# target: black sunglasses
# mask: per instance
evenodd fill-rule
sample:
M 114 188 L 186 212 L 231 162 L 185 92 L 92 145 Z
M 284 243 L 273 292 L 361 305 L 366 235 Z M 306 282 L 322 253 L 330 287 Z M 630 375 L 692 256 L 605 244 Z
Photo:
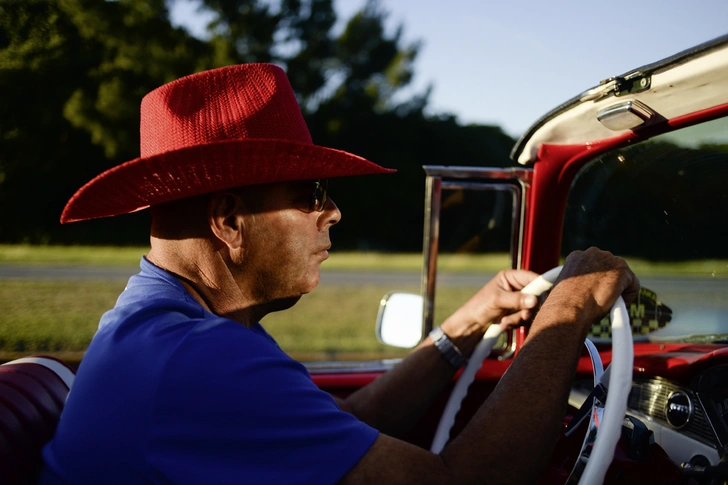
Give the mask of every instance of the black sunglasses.
M 328 183 L 328 179 L 319 179 L 314 181 L 315 187 L 311 197 L 309 208 L 310 212 L 316 211 L 317 212 L 322 212 L 328 199 L 327 195 Z

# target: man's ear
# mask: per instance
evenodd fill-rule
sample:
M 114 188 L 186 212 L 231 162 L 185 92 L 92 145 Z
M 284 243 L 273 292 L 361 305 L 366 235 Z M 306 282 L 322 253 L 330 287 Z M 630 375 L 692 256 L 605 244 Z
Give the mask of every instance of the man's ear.
M 242 247 L 243 241 L 244 219 L 244 203 L 239 195 L 228 192 L 219 192 L 210 197 L 208 208 L 208 222 L 213 233 L 220 241 L 232 249 L 238 249 Z

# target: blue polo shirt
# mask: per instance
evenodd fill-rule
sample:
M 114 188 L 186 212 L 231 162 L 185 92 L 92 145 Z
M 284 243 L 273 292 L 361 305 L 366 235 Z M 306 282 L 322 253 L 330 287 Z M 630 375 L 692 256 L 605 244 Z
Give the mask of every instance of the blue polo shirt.
M 304 366 L 288 357 L 259 324 L 251 328 L 205 311 L 173 276 L 142 259 L 140 273 L 132 277 L 114 308 L 102 316 L 98 330 L 83 359 L 53 440 L 42 450 L 45 463 L 41 484 L 102 484 L 163 483 L 188 484 L 318 484 L 335 483 L 346 474 L 371 447 L 379 432 L 339 409 L 329 394 L 317 389 Z

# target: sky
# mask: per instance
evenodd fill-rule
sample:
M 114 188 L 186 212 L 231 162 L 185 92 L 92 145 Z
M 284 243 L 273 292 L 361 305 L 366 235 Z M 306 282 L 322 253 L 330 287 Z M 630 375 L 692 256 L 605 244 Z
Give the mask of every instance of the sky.
M 402 24 L 404 43 L 421 42 L 421 49 L 414 66 L 415 78 L 409 92 L 422 92 L 427 86 L 432 85 L 428 113 L 453 113 L 462 124 L 475 123 L 500 126 L 506 133 L 517 138 L 547 112 L 605 79 L 664 58 L 698 44 L 728 33 L 728 0 L 645 0 L 638 2 L 618 2 L 583 0 L 511 0 L 498 2 L 487 0 L 380 0 L 381 7 L 389 13 L 387 21 L 390 29 Z M 173 13 L 173 20 L 196 29 L 201 24 L 192 7 L 182 4 Z M 365 0 L 334 0 L 336 10 L 341 20 L 348 19 L 365 4 Z

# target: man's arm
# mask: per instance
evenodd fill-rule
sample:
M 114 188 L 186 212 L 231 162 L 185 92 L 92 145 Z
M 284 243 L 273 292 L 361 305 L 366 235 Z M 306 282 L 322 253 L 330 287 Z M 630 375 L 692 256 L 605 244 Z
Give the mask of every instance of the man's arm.
M 345 477 L 342 483 L 393 483 L 417 481 L 424 483 L 521 483 L 534 481 L 538 477 L 550 456 L 562 425 L 570 386 L 586 334 L 591 323 L 605 314 L 621 293 L 629 303 L 639 289 L 637 280 L 621 259 L 595 249 L 569 255 L 559 281 L 534 320 L 524 346 L 494 391 L 461 434 L 446 446 L 439 456 L 417 447 L 382 434 L 369 451 Z M 512 461 L 516 454 L 526 460 L 516 464 Z
M 456 371 L 446 360 L 428 337 L 402 362 L 373 382 L 344 400 L 337 400 L 341 408 L 355 415 L 361 420 L 385 433 L 395 436 L 410 429 L 426 411 L 452 379 Z M 519 293 L 521 289 L 536 277 L 535 272 L 507 270 L 502 271 L 487 284 L 440 326 L 465 357 L 470 356 L 491 322 L 501 322 L 505 325 L 512 325 L 531 317 L 531 309 L 538 303 L 535 297 Z

